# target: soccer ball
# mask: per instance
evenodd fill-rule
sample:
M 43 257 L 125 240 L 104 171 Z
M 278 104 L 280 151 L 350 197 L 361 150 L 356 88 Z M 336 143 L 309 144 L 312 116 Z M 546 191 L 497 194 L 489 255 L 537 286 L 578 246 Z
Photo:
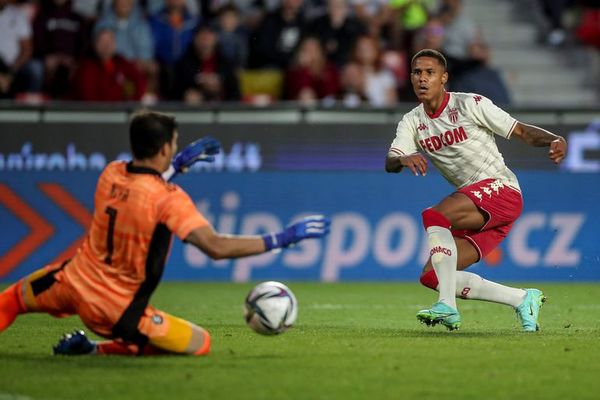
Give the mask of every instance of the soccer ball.
M 255 331 L 261 334 L 268 335 L 273 335 L 282 333 L 292 326 L 296 319 L 298 307 L 297 301 L 291 290 L 285 285 L 279 282 L 271 281 L 258 284 L 247 295 L 244 306 L 244 313 L 247 324 Z

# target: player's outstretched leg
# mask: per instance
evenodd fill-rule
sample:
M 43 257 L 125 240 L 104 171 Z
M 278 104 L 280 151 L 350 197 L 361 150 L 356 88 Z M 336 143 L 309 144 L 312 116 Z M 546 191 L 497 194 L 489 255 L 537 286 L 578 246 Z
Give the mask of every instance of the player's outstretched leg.
M 95 342 L 88 339 L 83 331 L 78 330 L 70 334 L 66 334 L 54 348 L 54 354 L 71 355 L 96 354 L 101 355 L 127 355 L 131 356 L 140 355 L 186 354 L 200 356 L 210 353 L 211 341 L 209 333 L 204 329 L 188 321 L 176 317 L 148 306 L 147 310 L 140 320 L 139 326 L 135 336 L 148 338 L 143 344 L 135 340 L 112 340 Z M 95 326 L 96 332 L 107 332 L 114 331 L 113 327 L 101 327 Z M 92 320 L 86 319 L 85 315 L 79 314 L 89 327 L 93 326 Z
M 138 345 L 132 344 L 128 344 L 124 342 L 115 340 L 97 342 L 88 338 L 83 330 L 75 330 L 74 332 L 65 334 L 53 348 L 53 354 L 58 355 L 76 356 L 79 355 L 119 355 L 134 356 L 140 354 L 148 355 L 164 354 L 168 352 L 158 350 L 149 345 L 145 346 L 140 353 Z
M 150 344 L 146 344 L 142 349 L 137 345 L 116 340 L 112 340 L 97 342 L 88 338 L 83 330 L 75 330 L 74 332 L 65 334 L 53 348 L 53 354 L 58 355 L 76 356 L 79 355 L 121 355 L 125 356 L 181 354 L 156 347 Z M 210 351 L 210 336 L 205 331 L 205 338 L 202 343 L 202 346 L 189 354 L 200 356 L 205 355 Z
M 525 289 L 527 293 L 522 303 L 518 306 L 515 309 L 517 316 L 521 323 L 523 330 L 527 332 L 535 332 L 539 330 L 539 326 L 538 322 L 540 309 L 547 299 L 539 289 Z
M 15 320 L 18 315 L 25 312 L 25 309 L 19 297 L 19 293 L 21 286 L 20 282 L 10 286 L 1 293 L 0 294 L 0 333 L 9 327 Z

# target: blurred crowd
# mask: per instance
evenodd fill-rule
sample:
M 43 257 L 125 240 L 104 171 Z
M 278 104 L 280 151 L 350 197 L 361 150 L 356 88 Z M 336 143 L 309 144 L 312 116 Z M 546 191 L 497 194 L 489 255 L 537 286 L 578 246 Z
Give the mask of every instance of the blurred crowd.
M 596 0 L 538 0 L 540 9 L 543 18 L 540 28 L 542 39 L 549 45 L 555 47 L 572 44 L 574 40 L 585 45 L 588 45 L 600 50 L 600 1 Z
M 293 100 L 308 104 L 332 104 L 386 106 L 413 99 L 409 78 L 409 60 L 414 53 L 423 48 L 441 49 L 449 60 L 451 90 L 480 92 L 500 104 L 509 102 L 509 94 L 497 71 L 489 66 L 489 51 L 477 25 L 464 14 L 461 0 L 24 0 L 0 0 L 0 96 L 26 102 L 54 100 L 95 101 L 139 101 L 149 105 L 161 101 L 180 101 L 191 105 L 224 101 L 237 101 L 259 104 L 282 100 Z

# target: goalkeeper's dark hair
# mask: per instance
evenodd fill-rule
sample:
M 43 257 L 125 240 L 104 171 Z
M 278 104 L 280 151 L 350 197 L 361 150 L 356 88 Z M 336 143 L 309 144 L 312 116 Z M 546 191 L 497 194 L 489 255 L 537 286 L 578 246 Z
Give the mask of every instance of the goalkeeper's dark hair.
M 432 49 L 423 49 L 418 52 L 412 57 L 411 64 L 411 69 L 417 59 L 423 57 L 428 57 L 435 58 L 439 63 L 439 64 L 443 66 L 445 72 L 447 69 L 447 61 L 444 55 L 440 52 L 436 50 Z
M 130 145 L 134 158 L 141 160 L 153 157 L 158 153 L 163 145 L 172 141 L 174 132 L 177 128 L 177 124 L 174 116 L 158 112 L 146 110 L 141 110 L 134 113 L 131 118 L 129 133 L 130 133 Z

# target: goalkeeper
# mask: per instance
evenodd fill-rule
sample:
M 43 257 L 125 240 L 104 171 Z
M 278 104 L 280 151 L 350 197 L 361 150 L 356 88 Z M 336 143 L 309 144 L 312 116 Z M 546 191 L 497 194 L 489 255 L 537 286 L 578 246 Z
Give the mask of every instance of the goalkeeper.
M 128 355 L 183 354 L 205 355 L 210 351 L 210 334 L 201 327 L 152 307 L 149 301 L 161 278 L 170 247 L 172 233 L 185 241 L 194 245 L 214 259 L 245 257 L 288 246 L 307 238 L 321 238 L 329 232 L 329 220 L 321 216 L 307 217 L 282 231 L 261 236 L 240 236 L 219 234 L 197 210 L 189 196 L 178 186 L 167 181 L 199 161 L 211 162 L 220 150 L 219 142 L 209 137 L 196 141 L 177 154 L 177 124 L 173 117 L 158 112 L 142 111 L 134 115 L 130 124 L 130 141 L 133 158 L 131 162 L 116 161 L 109 164 L 100 176 L 95 194 L 95 209 L 92 223 L 85 241 L 73 258 L 59 264 L 49 265 L 23 278 L 0 294 L 0 333 L 10 326 L 19 314 L 42 311 L 58 318 L 77 314 L 89 329 L 108 340 L 93 343 L 81 330 L 65 335 L 54 348 L 54 354 L 117 354 Z

